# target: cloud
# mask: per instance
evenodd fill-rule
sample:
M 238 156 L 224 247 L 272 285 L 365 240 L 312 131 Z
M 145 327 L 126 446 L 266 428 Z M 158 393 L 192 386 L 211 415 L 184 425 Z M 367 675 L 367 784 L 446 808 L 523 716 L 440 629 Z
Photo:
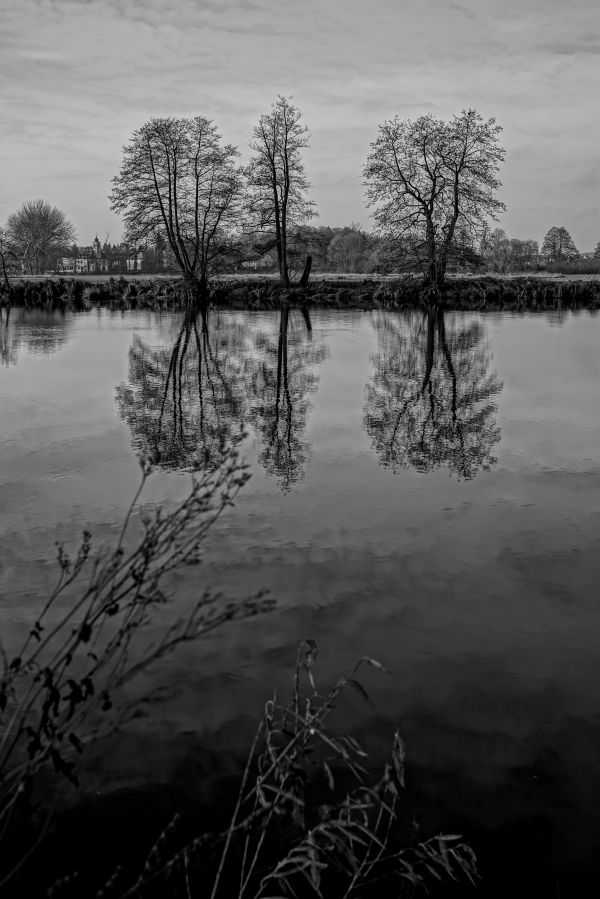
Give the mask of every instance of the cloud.
M 521 211 L 510 212 L 516 224 L 532 234 L 533 210 L 546 208 L 549 191 L 564 207 L 565 217 L 580 220 L 582 230 L 591 227 L 589 214 L 579 216 L 579 209 L 588 208 L 586 189 L 600 138 L 592 87 L 597 76 L 596 0 L 573 0 L 568 8 L 557 0 L 504 0 L 501 8 L 487 0 L 374 0 L 369 6 L 333 0 L 187 0 L 103 0 L 4 0 L 0 41 L 0 80 L 9 87 L 0 98 L 0 115 L 5 125 L 2 153 L 5 176 L 0 187 L 0 209 L 19 205 L 33 181 L 68 200 L 73 194 L 68 173 L 76 175 L 79 230 L 117 230 L 107 204 L 97 206 L 119 164 L 121 148 L 133 129 L 152 116 L 205 114 L 216 121 L 226 140 L 238 144 L 245 157 L 252 126 L 278 93 L 293 94 L 314 136 L 306 160 L 315 184 L 314 196 L 322 211 L 321 220 L 367 219 L 362 202 L 361 170 L 366 152 L 380 122 L 395 115 L 412 117 L 428 111 L 445 118 L 470 105 L 502 123 L 508 159 L 502 176 L 507 201 Z M 591 233 L 575 239 L 584 246 L 593 241 Z M 544 230 L 547 223 L 541 220 L 534 230 Z

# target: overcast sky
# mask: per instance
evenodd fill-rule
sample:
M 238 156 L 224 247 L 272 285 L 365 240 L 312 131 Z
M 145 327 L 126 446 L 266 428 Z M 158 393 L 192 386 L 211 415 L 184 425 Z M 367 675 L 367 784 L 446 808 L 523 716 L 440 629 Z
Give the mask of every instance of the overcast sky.
M 115 242 L 121 238 L 121 220 L 109 210 L 110 179 L 119 170 L 121 149 L 132 131 L 151 116 L 203 114 L 215 120 L 227 141 L 237 144 L 246 160 L 252 127 L 278 94 L 292 95 L 313 135 L 306 162 L 322 224 L 370 223 L 363 202 L 362 167 L 379 123 L 394 116 L 411 117 L 430 112 L 444 119 L 470 105 L 501 123 L 507 156 L 502 172 L 502 198 L 509 209 L 500 223 L 512 237 L 541 239 L 551 225 L 566 225 L 580 250 L 592 249 L 600 238 L 600 5 L 598 0 L 301 0 L 0 0 L 0 223 L 26 199 L 43 198 L 65 211 L 77 228 L 81 243 L 90 243 L 96 233 Z

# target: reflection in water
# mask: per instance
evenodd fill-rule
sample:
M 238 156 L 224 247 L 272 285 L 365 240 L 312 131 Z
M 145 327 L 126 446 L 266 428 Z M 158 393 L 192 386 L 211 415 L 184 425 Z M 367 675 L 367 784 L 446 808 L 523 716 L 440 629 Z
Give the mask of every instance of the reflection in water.
M 70 318 L 59 318 L 56 313 L 39 310 L 11 310 L 8 306 L 5 310 L 0 309 L 0 363 L 6 367 L 17 364 L 19 351 L 23 349 L 34 354 L 51 354 L 60 349 L 69 339 Z
M 411 782 L 430 813 L 417 816 L 426 829 L 455 828 L 499 845 L 496 865 L 488 864 L 489 879 L 503 896 L 516 893 L 517 869 L 528 866 L 532 896 L 558 894 L 547 885 L 552 872 L 569 885 L 585 862 L 598 864 L 600 708 L 597 485 L 600 466 L 599 318 L 570 315 L 563 330 L 549 327 L 550 315 L 446 315 L 446 322 L 385 313 L 374 317 L 377 345 L 367 314 L 314 311 L 312 343 L 299 311 L 292 309 L 282 330 L 280 313 L 209 312 L 206 337 L 227 381 L 239 365 L 244 423 L 256 427 L 260 406 L 282 425 L 286 382 L 296 416 L 300 387 L 291 372 L 306 369 L 321 334 L 332 354 L 319 392 L 309 393 L 308 430 L 294 430 L 299 441 L 312 443 L 311 490 L 292 489 L 292 496 L 254 487 L 222 522 L 203 566 L 205 581 L 224 594 L 266 588 L 281 601 L 281 615 L 228 630 L 159 670 L 151 680 L 143 717 L 94 753 L 89 763 L 98 791 L 147 783 L 138 821 L 151 806 L 161 814 L 153 839 L 170 817 L 155 791 L 162 782 L 171 799 L 191 796 L 193 782 L 203 798 L 221 774 L 228 785 L 265 698 L 286 688 L 298 640 L 307 633 L 320 644 L 319 683 L 331 683 L 364 651 L 392 667 L 392 676 L 364 684 L 378 705 L 373 715 L 366 704 L 340 708 L 341 721 L 378 759 L 399 719 L 414 776 Z M 17 369 L 0 370 L 0 632 L 8 645 L 30 620 L 30 604 L 50 586 L 56 537 L 73 542 L 84 522 L 102 542 L 117 536 L 137 473 L 131 459 L 128 425 L 115 421 L 114 385 L 121 382 L 134 330 L 146 339 L 148 367 L 153 344 L 166 344 L 157 417 L 183 316 L 105 313 L 69 317 L 70 350 L 47 358 L 20 352 Z M 404 402 L 415 394 L 423 426 L 433 402 L 438 422 L 451 424 L 454 386 L 457 427 L 496 402 L 473 441 L 501 424 L 511 436 L 500 446 L 491 439 L 483 447 L 503 460 L 491 477 L 447 477 L 447 457 L 430 476 L 398 477 L 363 456 L 372 439 L 382 463 L 388 450 L 380 430 L 366 437 L 363 425 L 385 424 L 389 437 Z M 198 593 L 198 571 L 184 572 L 176 590 L 183 603 Z M 246 453 L 254 469 L 272 431 L 260 432 Z M 172 477 L 158 478 L 156 501 L 171 502 Z M 122 841 L 126 826 L 115 827 L 120 803 L 107 817 L 110 836 Z M 190 331 L 183 369 L 199 358 L 194 330 Z M 163 426 L 173 428 L 172 387 L 169 380 Z M 268 405 L 260 391 L 263 365 L 271 386 Z M 199 754 L 198 745 L 216 750 L 219 766 Z M 24 310 L 20 324 L 26 336 L 32 313 Z M 184 425 L 192 389 L 182 397 Z M 176 768 L 179 790 L 174 792 L 169 772 Z M 176 354 L 178 376 L 185 330 Z M 141 383 L 127 378 L 127 387 L 141 391 Z M 511 387 L 498 396 L 502 376 Z M 493 360 L 481 331 L 488 332 Z M 223 795 L 215 791 L 211 812 Z M 397 423 L 407 441 L 406 421 Z M 99 845 L 92 829 L 89 846 Z
M 271 333 L 259 332 L 255 338 L 256 355 L 247 359 L 247 372 L 249 400 L 249 420 L 255 430 L 260 443 L 259 460 L 267 472 L 275 476 L 284 492 L 290 489 L 291 485 L 302 478 L 309 453 L 309 445 L 304 438 L 310 406 L 309 394 L 316 390 L 319 381 L 314 368 L 324 360 L 326 353 L 325 345 L 313 341 L 311 324 L 308 309 L 301 310 L 303 325 L 295 327 L 294 313 L 286 306 L 281 308 L 278 332 L 276 336 Z
M 448 324 L 442 310 L 432 309 L 422 316 L 411 316 L 407 327 L 402 320 L 386 315 L 376 319 L 380 349 L 373 359 L 375 371 L 367 386 L 364 423 L 381 464 L 394 470 L 412 467 L 424 473 L 445 465 L 453 475 L 466 479 L 473 478 L 480 469 L 488 469 L 496 460 L 491 451 L 501 436 L 494 417 L 498 407 L 491 399 L 503 389 L 495 372 L 489 372 L 490 355 L 483 341 L 484 331 L 479 321 L 462 326 Z
M 117 397 L 122 417 L 129 423 L 136 451 L 156 465 L 171 469 L 216 467 L 227 449 L 240 443 L 248 423 L 254 428 L 261 446 L 259 460 L 268 472 L 276 477 L 284 490 L 301 477 L 309 449 L 303 438 L 309 409 L 308 394 L 316 388 L 317 379 L 311 367 L 325 357 L 324 347 L 313 344 L 309 313 L 304 309 L 302 329 L 295 329 L 291 323 L 294 313 L 284 306 L 281 311 L 277 334 L 252 328 L 252 318 L 225 317 L 209 311 L 186 313 L 172 348 L 148 346 L 136 335 L 129 352 L 129 382 L 117 386 Z
M 237 445 L 244 436 L 244 407 L 245 385 L 242 367 L 246 335 L 242 327 L 229 320 L 224 328 L 217 318 L 214 328 L 209 326 L 209 313 L 186 312 L 172 349 L 148 346 L 136 335 L 129 351 L 129 383 L 117 385 L 117 397 L 121 414 L 131 428 L 134 448 L 153 464 L 169 469 L 210 468 L 218 466 L 228 448 Z

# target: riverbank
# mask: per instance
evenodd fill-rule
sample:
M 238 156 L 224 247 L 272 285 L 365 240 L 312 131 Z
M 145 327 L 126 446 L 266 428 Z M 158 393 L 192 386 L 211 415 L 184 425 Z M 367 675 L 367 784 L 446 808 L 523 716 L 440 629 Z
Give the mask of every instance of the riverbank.
M 256 310 L 279 308 L 282 302 L 319 308 L 403 310 L 422 307 L 421 279 L 413 276 L 386 278 L 347 276 L 340 275 L 316 279 L 305 288 L 295 287 L 283 289 L 274 278 L 246 277 L 223 278 L 212 282 L 209 299 L 210 304 L 217 307 Z M 148 308 L 156 311 L 182 308 L 186 300 L 178 278 L 82 279 L 47 278 L 42 280 L 25 279 L 0 288 L 0 307 L 40 308 L 78 311 L 98 306 L 120 309 Z M 536 311 L 585 309 L 592 310 L 600 309 L 600 279 L 557 276 L 458 276 L 447 279 L 444 300 L 447 309 L 455 311 Z

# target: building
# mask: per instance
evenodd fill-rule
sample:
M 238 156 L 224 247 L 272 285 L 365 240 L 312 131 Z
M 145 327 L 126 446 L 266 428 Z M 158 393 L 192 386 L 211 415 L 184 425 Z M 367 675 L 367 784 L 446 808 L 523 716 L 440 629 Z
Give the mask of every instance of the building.
M 73 246 L 69 252 L 63 254 L 60 258 L 56 260 L 55 269 L 56 273 L 81 275 L 92 274 L 123 274 L 127 273 L 165 271 L 167 266 L 167 252 L 161 247 L 132 247 L 126 244 L 112 245 L 107 241 L 102 245 L 97 235 L 90 246 Z

